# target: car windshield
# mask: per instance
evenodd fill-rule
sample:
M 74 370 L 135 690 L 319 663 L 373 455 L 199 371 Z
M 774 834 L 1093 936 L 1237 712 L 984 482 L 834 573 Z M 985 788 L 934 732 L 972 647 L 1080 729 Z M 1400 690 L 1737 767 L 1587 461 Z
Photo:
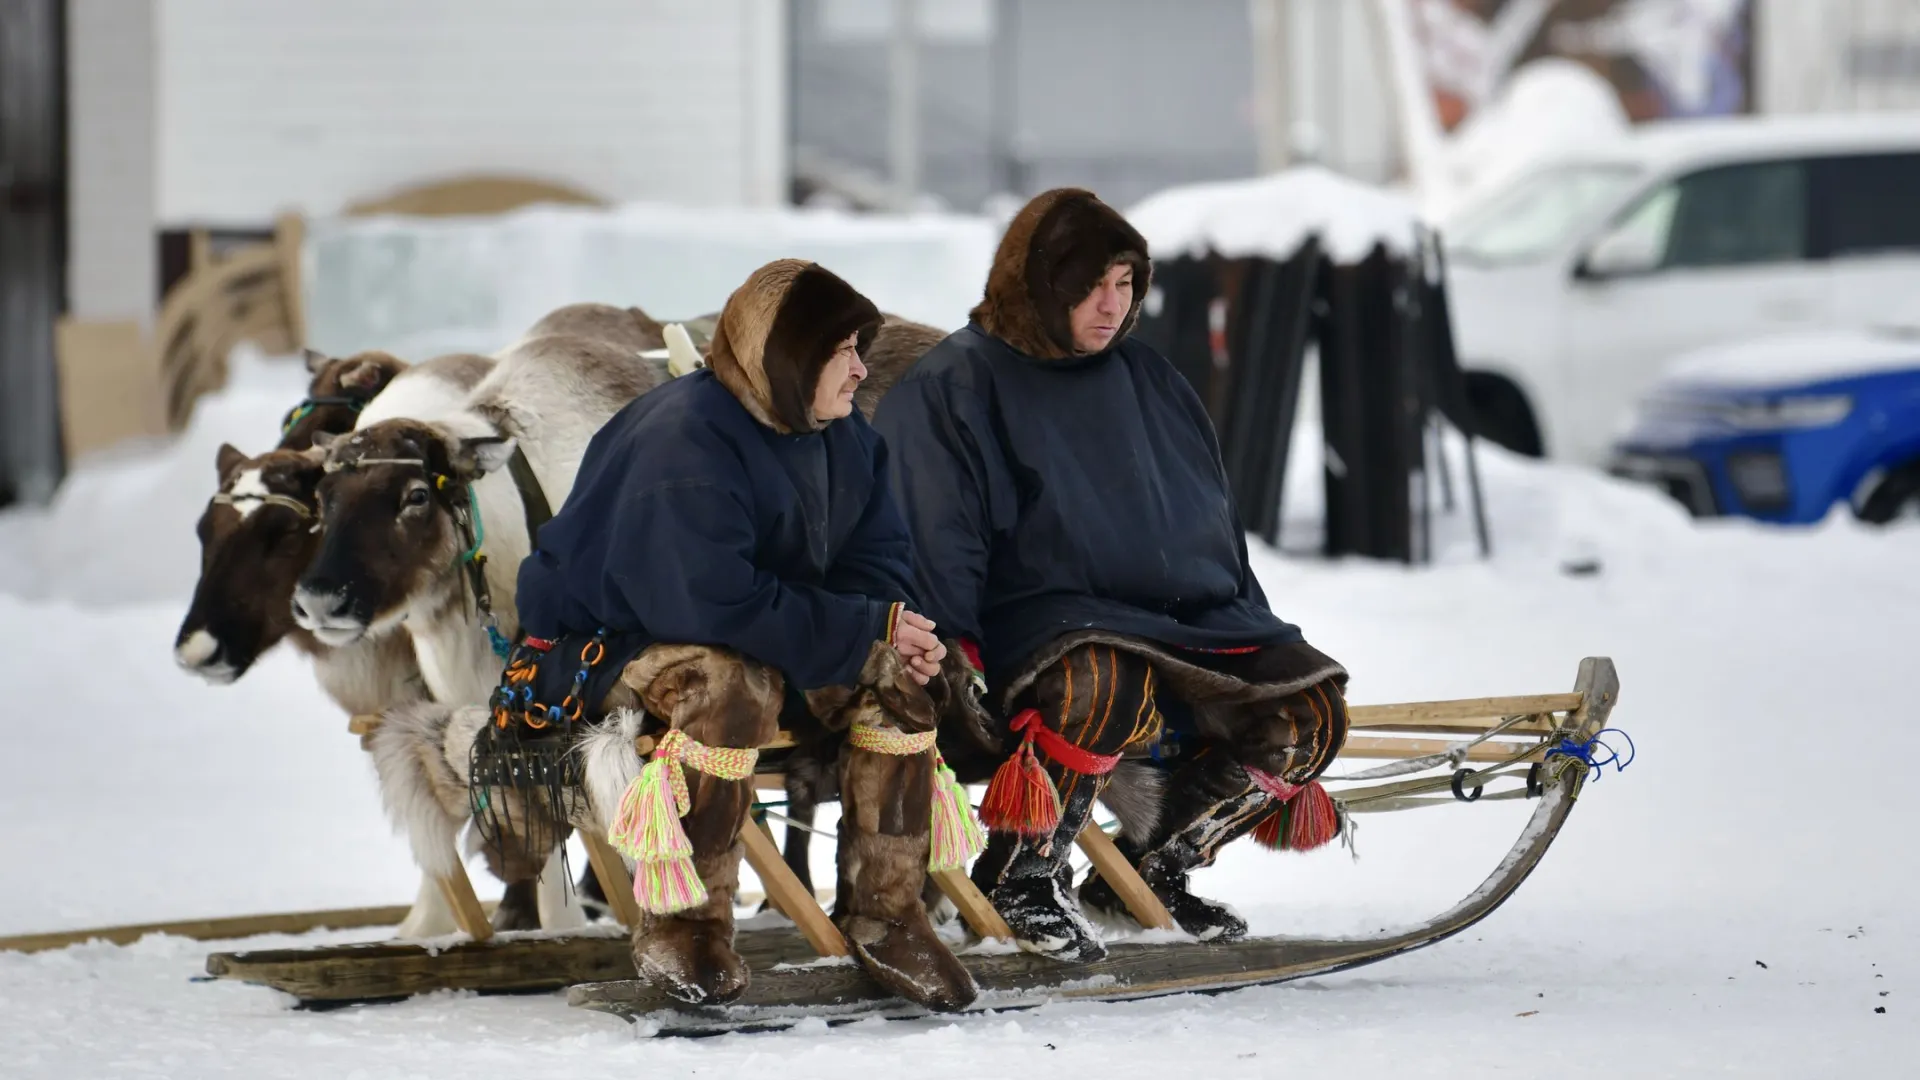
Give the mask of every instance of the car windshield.
M 1447 245 L 1452 254 L 1470 263 L 1499 264 L 1532 261 L 1552 251 L 1588 222 L 1595 208 L 1615 197 L 1639 176 L 1639 170 L 1631 165 L 1563 165 L 1530 173 L 1467 211 L 1453 226 Z

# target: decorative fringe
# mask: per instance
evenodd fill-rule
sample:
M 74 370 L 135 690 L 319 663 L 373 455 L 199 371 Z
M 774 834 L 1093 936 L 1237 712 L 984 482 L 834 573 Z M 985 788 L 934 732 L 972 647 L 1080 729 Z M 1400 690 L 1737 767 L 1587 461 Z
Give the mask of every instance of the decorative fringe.
M 1050 836 L 1058 826 L 1061 813 L 1059 797 L 1051 778 L 1044 771 L 1030 738 L 995 773 L 987 789 L 980 811 L 980 820 L 988 829 L 1031 837 Z
M 933 871 L 964 870 L 969 862 L 984 849 L 984 836 L 980 825 L 974 817 L 964 788 L 941 757 L 936 754 L 928 868 Z
M 680 784 L 674 784 L 676 759 L 656 753 L 627 788 L 607 838 L 610 844 L 635 861 L 634 895 L 642 911 L 654 914 L 669 914 L 705 903 L 708 894 L 693 865 L 691 844 L 680 821 L 688 806 L 683 777 Z
M 1338 838 L 1342 831 L 1342 814 L 1325 787 L 1315 780 L 1300 788 L 1272 814 L 1262 821 L 1251 834 L 1255 842 L 1274 850 L 1307 851 L 1321 847 Z

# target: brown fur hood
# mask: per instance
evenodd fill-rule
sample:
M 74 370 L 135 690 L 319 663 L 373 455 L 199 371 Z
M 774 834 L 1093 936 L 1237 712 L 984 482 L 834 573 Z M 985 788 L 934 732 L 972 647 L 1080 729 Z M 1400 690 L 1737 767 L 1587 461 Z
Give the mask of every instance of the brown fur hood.
M 1022 353 L 1038 359 L 1065 359 L 1074 356 L 1068 312 L 1087 296 L 1110 267 L 1123 260 L 1132 263 L 1134 274 L 1132 306 L 1108 348 L 1119 345 L 1134 327 L 1150 283 L 1151 265 L 1146 240 L 1116 211 L 1099 200 L 1092 192 L 1077 188 L 1056 188 L 1036 196 L 1013 218 L 999 244 L 983 298 L 969 315 L 982 329 Z
M 762 266 L 728 297 L 715 326 L 708 353 L 708 365 L 718 379 L 760 423 L 785 434 L 817 430 L 811 406 L 815 386 L 837 343 L 857 330 L 859 351 L 864 359 L 881 323 L 881 314 L 873 303 L 833 273 L 813 262 L 784 258 Z

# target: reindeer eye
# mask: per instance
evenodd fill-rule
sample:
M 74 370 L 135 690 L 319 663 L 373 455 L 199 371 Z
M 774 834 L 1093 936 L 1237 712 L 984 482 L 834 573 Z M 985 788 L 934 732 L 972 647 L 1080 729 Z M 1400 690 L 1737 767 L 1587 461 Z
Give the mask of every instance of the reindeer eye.
M 430 499 L 430 492 L 425 487 L 414 487 L 409 489 L 404 497 L 404 504 L 409 507 L 418 507 L 427 505 Z

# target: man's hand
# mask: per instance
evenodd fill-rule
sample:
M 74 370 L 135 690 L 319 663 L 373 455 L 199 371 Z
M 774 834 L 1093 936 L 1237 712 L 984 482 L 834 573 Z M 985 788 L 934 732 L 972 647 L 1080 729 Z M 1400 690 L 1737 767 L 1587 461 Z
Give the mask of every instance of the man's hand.
M 920 614 L 903 608 L 895 628 L 893 644 L 896 650 L 907 662 L 910 675 L 922 686 L 939 674 L 939 663 L 947 654 L 946 646 L 933 634 L 935 624 Z

